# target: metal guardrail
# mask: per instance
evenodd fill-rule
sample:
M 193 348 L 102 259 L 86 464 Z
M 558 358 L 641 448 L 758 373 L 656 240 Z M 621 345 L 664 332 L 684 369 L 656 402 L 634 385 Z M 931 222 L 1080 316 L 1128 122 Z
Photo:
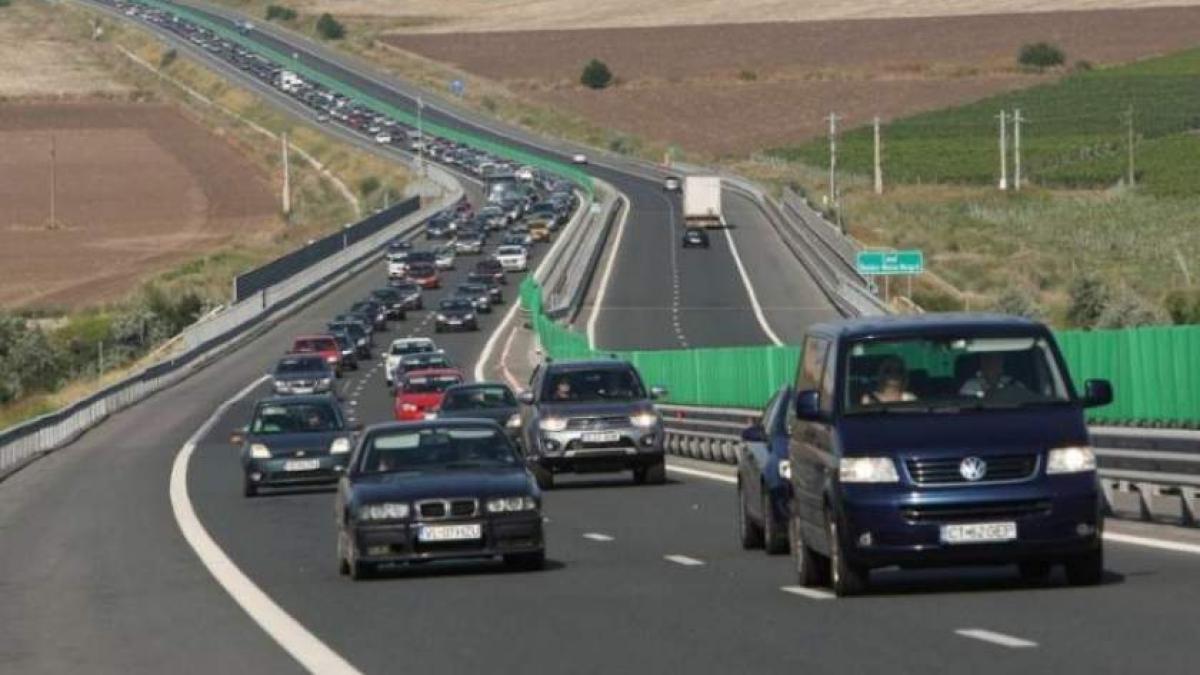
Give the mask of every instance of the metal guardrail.
M 1195 431 L 1091 427 L 1091 440 L 1100 465 L 1099 475 L 1108 513 L 1116 517 L 1200 527 L 1200 432 Z M 743 446 L 741 431 L 759 420 L 760 412 L 755 410 L 666 405 L 659 405 L 666 432 L 666 449 L 671 454 L 701 460 L 736 465 Z
M 541 281 L 545 293 L 546 313 L 553 318 L 572 320 L 582 306 L 586 292 L 594 275 L 613 224 L 620 211 L 622 200 L 617 191 L 606 183 L 596 180 L 596 200 L 587 205 L 581 204 L 580 221 L 570 234 L 572 238 L 563 254 L 551 263 L 554 269 Z

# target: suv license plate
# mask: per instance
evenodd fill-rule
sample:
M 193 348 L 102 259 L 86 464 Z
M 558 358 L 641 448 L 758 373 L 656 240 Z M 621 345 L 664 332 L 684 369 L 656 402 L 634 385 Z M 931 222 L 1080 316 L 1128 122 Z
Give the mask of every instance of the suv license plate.
M 617 442 L 620 438 L 620 434 L 616 432 L 586 432 L 582 434 L 582 441 L 585 443 L 612 443 Z
M 941 526 L 941 542 L 948 544 L 988 543 L 1012 541 L 1017 540 L 1017 528 L 1015 522 L 993 522 L 989 523 L 959 524 L 945 525 Z
M 479 523 L 452 525 L 427 525 L 421 528 L 418 539 L 423 542 L 432 542 L 477 540 L 482 538 L 482 529 Z
M 284 463 L 284 470 L 289 472 L 310 471 L 318 469 L 320 465 L 319 459 L 305 459 L 303 460 L 289 460 Z

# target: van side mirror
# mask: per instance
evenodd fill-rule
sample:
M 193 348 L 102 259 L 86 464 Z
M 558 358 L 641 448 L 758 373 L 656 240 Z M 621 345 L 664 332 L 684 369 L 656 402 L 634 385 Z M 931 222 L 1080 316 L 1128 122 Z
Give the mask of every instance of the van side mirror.
M 655 400 L 665 398 L 668 394 L 668 390 L 664 387 L 659 386 L 655 386 L 650 388 L 650 397 Z
M 518 397 L 519 402 L 525 405 L 533 405 L 535 401 L 533 392 L 528 390 L 523 391 L 519 392 Z
M 1100 407 L 1108 405 L 1113 402 L 1113 393 L 1111 384 L 1108 380 L 1098 379 L 1092 379 L 1085 382 L 1085 391 L 1082 403 L 1085 408 Z
M 822 414 L 820 408 L 820 395 L 818 391 L 814 390 L 805 390 L 798 393 L 795 400 L 795 411 L 798 418 L 804 420 L 817 420 L 822 418 Z
M 766 442 L 766 436 L 765 431 L 760 424 L 755 424 L 744 429 L 741 435 L 742 440 L 746 442 L 761 443 Z

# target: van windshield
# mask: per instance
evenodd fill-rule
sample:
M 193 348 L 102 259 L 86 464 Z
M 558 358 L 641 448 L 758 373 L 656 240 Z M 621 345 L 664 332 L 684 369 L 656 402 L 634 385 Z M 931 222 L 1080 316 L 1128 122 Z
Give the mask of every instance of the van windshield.
M 1068 403 L 1070 399 L 1065 377 L 1059 369 L 1050 344 L 1043 337 L 961 337 L 890 340 L 866 340 L 850 344 L 846 352 L 844 408 L 848 414 L 867 414 L 881 412 L 955 412 L 962 409 L 984 410 Z

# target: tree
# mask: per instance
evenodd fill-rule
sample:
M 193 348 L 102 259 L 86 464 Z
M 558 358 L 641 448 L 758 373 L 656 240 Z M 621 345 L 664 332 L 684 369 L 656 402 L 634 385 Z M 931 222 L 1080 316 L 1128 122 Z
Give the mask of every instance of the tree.
M 1068 290 L 1068 298 L 1067 321 L 1072 326 L 1082 328 L 1089 328 L 1095 326 L 1108 303 L 1109 297 L 1109 292 L 1103 281 L 1089 273 L 1076 277 L 1071 283 Z
M 265 16 L 267 20 L 275 20 L 288 21 L 293 20 L 297 17 L 297 13 L 294 9 L 284 6 L 271 4 L 267 6 Z
M 593 89 L 602 89 L 607 87 L 611 83 L 613 76 L 607 65 L 603 62 L 593 58 L 583 69 L 580 80 L 583 85 Z
M 1046 42 L 1023 44 L 1018 55 L 1018 61 L 1020 65 L 1041 70 L 1062 65 L 1066 62 L 1065 52 L 1058 47 Z
M 318 33 L 323 39 L 336 40 L 343 38 L 345 34 L 345 27 L 339 22 L 329 13 L 323 13 L 319 18 L 316 24 L 316 29 Z

